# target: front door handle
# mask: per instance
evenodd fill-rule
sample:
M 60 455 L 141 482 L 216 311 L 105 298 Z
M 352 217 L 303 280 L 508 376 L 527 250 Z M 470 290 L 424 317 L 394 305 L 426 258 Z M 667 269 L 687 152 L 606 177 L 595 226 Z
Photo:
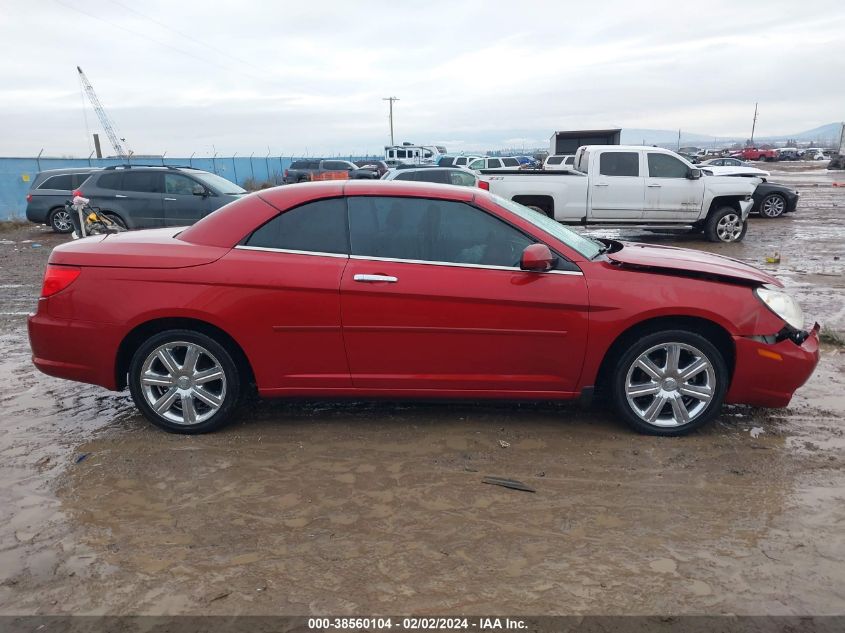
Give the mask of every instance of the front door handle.
M 174 201 L 178 200 L 176 198 L 166 197 L 163 199 L 166 201 Z
M 646 185 L 650 188 L 659 188 L 663 186 L 659 184 L 648 184 L 650 185 Z
M 394 283 L 398 282 L 398 278 L 394 276 L 375 274 L 355 274 L 353 278 L 356 282 L 372 283 L 381 282 Z
M 608 183 L 596 183 L 595 186 L 598 187 L 605 187 L 609 186 Z
M 115 197 L 118 198 L 127 198 L 127 196 L 125 195 L 120 194 L 116 194 Z

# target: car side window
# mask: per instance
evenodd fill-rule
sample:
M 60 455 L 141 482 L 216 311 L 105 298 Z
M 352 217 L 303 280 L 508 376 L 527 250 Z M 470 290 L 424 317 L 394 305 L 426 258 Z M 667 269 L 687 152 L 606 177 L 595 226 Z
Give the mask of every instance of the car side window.
M 156 172 L 126 172 L 123 176 L 121 190 L 142 193 L 161 193 L 160 178 L 160 173 Z
M 343 198 L 333 198 L 311 202 L 284 212 L 269 221 L 250 235 L 245 242 L 245 246 L 323 253 L 348 254 L 347 221 L 346 203 Z
M 503 158 L 502 161 L 503 165 L 507 167 L 518 167 L 520 164 L 518 160 L 514 158 Z
M 394 180 L 412 181 L 415 180 L 415 174 L 412 172 L 403 172 L 398 174 Z
M 165 193 L 175 195 L 193 195 L 193 189 L 198 183 L 185 176 L 178 174 L 167 173 L 165 176 Z
M 688 167 L 679 160 L 669 155 L 650 152 L 647 155 L 649 176 L 655 178 L 686 178 L 688 173 Z
M 104 173 L 96 182 L 96 186 L 103 189 L 114 190 L 120 190 L 123 173 L 115 171 L 113 172 Z
M 63 175 L 58 175 L 47 178 L 38 188 L 41 189 L 66 190 L 70 191 L 73 187 L 73 174 L 65 174 Z
M 639 177 L 639 154 L 636 152 L 611 152 L 603 152 L 600 156 L 600 167 L 599 171 L 601 175 L 610 176 Z
M 353 196 L 348 198 L 351 253 L 355 255 L 396 259 L 495 266 L 519 267 L 522 251 L 534 241 L 499 219 L 481 210 L 461 202 L 414 198 Z
M 323 161 L 323 167 L 325 170 L 338 171 L 347 171 L 353 168 L 350 164 L 343 161 Z
M 448 172 L 449 176 L 449 184 L 464 186 L 475 186 L 475 176 L 472 174 L 457 170 L 452 170 Z
M 469 165 L 470 169 L 483 169 L 485 165 L 485 163 L 484 159 L 477 159 L 479 160 L 475 160 Z
M 501 161 L 498 159 L 488 159 L 487 167 L 488 169 L 501 167 L 502 165 Z

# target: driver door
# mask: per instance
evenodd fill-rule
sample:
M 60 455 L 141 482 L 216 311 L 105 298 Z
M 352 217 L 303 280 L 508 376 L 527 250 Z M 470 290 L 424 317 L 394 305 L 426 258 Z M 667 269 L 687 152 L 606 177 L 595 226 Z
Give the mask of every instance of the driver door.
M 503 396 L 529 392 L 570 392 L 575 389 L 584 356 L 587 326 L 587 291 L 583 275 L 574 269 L 535 273 L 520 270 L 519 263 L 523 249 L 536 241 L 493 215 L 463 202 L 430 199 L 353 196 L 348 197 L 351 255 L 340 285 L 343 329 L 353 386 L 367 390 L 436 390 L 446 395 L 453 392 L 494 391 Z
M 201 183 L 180 173 L 168 172 L 164 174 L 164 192 L 163 201 L 165 226 L 187 226 L 193 224 L 206 215 L 211 211 L 210 191 Z M 202 187 L 207 195 L 198 195 L 193 192 L 198 187 Z

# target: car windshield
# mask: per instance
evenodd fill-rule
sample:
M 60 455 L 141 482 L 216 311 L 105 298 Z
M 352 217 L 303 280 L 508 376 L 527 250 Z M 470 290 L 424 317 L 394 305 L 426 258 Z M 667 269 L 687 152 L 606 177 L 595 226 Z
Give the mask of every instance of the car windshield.
M 236 195 L 247 193 L 245 189 L 226 179 L 213 173 L 205 172 L 191 172 L 192 176 L 215 189 L 221 194 Z
M 554 220 L 542 213 L 529 208 L 491 193 L 491 196 L 495 203 L 521 217 L 575 250 L 586 258 L 591 259 L 605 250 L 605 246 L 601 242 L 584 237 Z

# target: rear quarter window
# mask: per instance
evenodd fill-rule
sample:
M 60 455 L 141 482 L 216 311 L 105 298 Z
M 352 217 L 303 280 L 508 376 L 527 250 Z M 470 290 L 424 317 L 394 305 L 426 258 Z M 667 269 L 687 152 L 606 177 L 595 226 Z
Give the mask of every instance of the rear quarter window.
M 73 181 L 74 174 L 64 174 L 48 177 L 37 189 L 41 189 L 64 190 L 69 191 L 74 188 Z

